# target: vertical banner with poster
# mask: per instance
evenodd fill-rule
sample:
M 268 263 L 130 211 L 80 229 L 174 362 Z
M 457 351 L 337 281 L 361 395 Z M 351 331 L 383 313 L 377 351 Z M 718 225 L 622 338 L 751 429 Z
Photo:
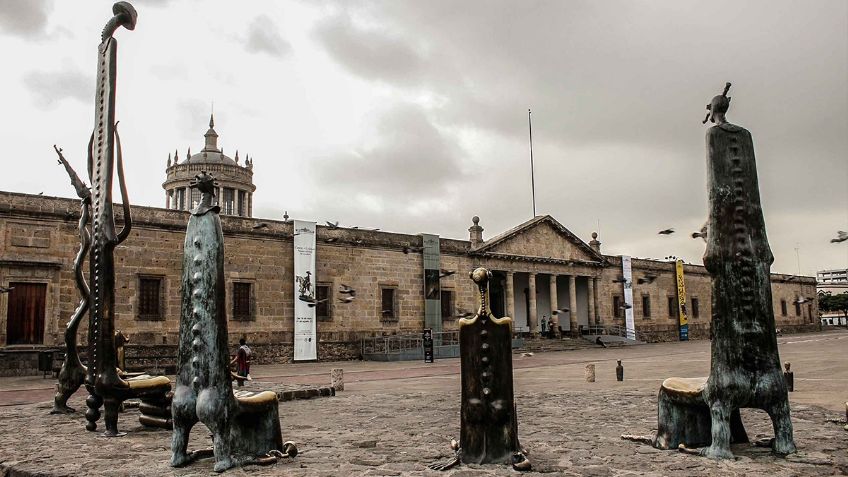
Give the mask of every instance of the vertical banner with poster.
M 440 239 L 438 235 L 428 234 L 422 234 L 423 256 L 424 290 L 424 328 L 429 329 L 433 332 L 438 332 L 442 331 L 441 295 L 440 280 L 441 269 L 440 268 Z
M 624 282 L 625 322 L 626 334 L 626 338 L 634 340 L 636 339 L 635 330 L 635 325 L 633 311 L 632 280 L 632 265 L 630 256 L 622 255 L 622 271 Z
M 294 361 L 317 360 L 316 307 L 315 276 L 316 262 L 316 222 L 294 220 L 294 272 L 295 276 L 294 285 Z
M 678 305 L 679 327 L 679 341 L 688 341 L 688 319 L 686 305 L 687 300 L 684 279 L 684 269 L 682 260 L 676 260 L 676 275 L 677 293 Z

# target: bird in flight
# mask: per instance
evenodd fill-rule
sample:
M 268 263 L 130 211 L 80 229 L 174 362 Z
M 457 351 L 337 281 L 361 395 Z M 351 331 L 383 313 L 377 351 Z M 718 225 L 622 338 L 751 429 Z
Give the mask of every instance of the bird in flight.
M 441 272 L 439 276 L 440 279 L 443 278 L 450 276 L 456 273 L 455 271 L 445 270 L 443 269 L 439 272 Z
M 838 231 L 837 233 L 837 237 L 830 240 L 831 243 L 839 243 L 848 240 L 848 232 L 842 231 Z
M 569 309 L 567 308 L 561 308 L 551 311 L 552 315 L 557 315 L 561 313 L 569 312 Z
M 321 300 L 317 300 L 309 302 L 308 305 L 311 308 L 316 306 L 316 305 L 327 301 L 327 299 L 323 299 Z
M 612 280 L 613 283 L 626 283 L 627 280 L 622 276 L 620 276 L 617 278 Z
M 347 304 L 351 303 L 355 298 L 354 294 L 350 296 L 342 298 L 339 298 L 339 302 Z
M 16 287 L 11 286 L 13 287 L 0 287 L 0 293 L 8 293 Z
M 345 284 L 341 284 L 339 292 L 341 294 L 346 294 L 351 296 L 352 297 L 356 295 L 356 291 L 352 288 Z
M 329 221 L 325 221 L 327 225 L 328 228 L 332 230 L 336 229 L 340 226 L 338 226 L 339 222 L 337 221 L 334 223 L 333 223 Z
M 694 232 L 690 235 L 693 239 L 697 238 L 701 238 L 705 241 L 707 240 L 708 234 L 708 229 L 706 224 L 704 224 L 700 230 L 699 232 Z
M 259 223 L 255 225 L 251 228 L 256 229 L 267 228 L 268 226 L 268 224 L 264 223 Z
M 665 229 L 658 232 L 658 234 L 663 235 L 670 235 L 674 233 L 675 232 L 673 228 L 667 228 L 669 229 Z
M 626 310 L 632 308 L 632 305 L 625 303 L 619 307 Z
M 423 247 L 409 246 L 404 246 L 403 249 L 403 253 L 405 254 L 414 253 L 418 253 L 423 251 Z
M 648 274 L 643 277 L 638 279 L 637 280 L 637 284 L 649 284 L 653 282 L 657 277 L 656 275 Z

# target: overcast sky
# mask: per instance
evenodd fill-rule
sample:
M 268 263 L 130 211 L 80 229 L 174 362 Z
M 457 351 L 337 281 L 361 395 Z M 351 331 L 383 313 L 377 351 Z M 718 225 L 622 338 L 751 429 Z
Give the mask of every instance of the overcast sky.
M 813 274 L 817 269 L 848 267 L 848 242 L 829 244 L 837 230 L 848 230 L 848 1 L 829 1 L 497 1 L 265 2 L 134 0 L 139 16 L 136 31 L 119 30 L 117 107 L 131 200 L 133 204 L 164 207 L 165 162 L 172 151 L 200 150 L 213 101 L 219 144 L 226 154 L 255 159 L 254 216 L 280 219 L 285 209 L 294 218 L 467 239 L 472 215 L 479 215 L 488 238 L 532 217 L 527 112 L 532 107 L 537 214 L 549 214 L 586 241 L 598 229 L 605 253 L 661 258 L 673 254 L 700 265 L 705 244 L 688 236 L 703 224 L 707 211 L 703 107 L 731 80 L 729 120 L 753 132 L 769 240 L 776 259 L 773 271 L 795 273 Z M 0 190 L 74 197 L 73 190 L 51 147 L 56 142 L 79 172 L 84 171 L 85 148 L 92 129 L 95 64 L 100 31 L 111 14 L 111 1 L 0 0 L 0 48 L 6 61 L 0 79 L 3 110 L 0 138 L 5 154 Z M 676 228 L 673 236 L 657 236 L 658 229 Z

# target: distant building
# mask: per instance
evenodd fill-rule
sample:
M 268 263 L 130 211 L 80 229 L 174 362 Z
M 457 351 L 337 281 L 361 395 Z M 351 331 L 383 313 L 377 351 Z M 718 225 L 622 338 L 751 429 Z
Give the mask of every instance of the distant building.
M 839 294 L 848 293 L 848 268 L 842 269 L 834 269 L 822 270 L 817 272 L 817 291 L 820 293 Z M 821 324 L 827 326 L 848 326 L 848 319 L 839 312 L 832 311 L 830 312 L 821 312 Z
M 209 128 L 205 134 L 205 144 L 199 153 L 191 155 L 189 149 L 183 162 L 179 162 L 179 152 L 175 151 L 173 158 L 169 155 L 166 169 L 167 179 L 162 185 L 166 193 L 165 209 L 190 211 L 200 200 L 199 190 L 189 188 L 190 181 L 201 171 L 209 172 L 214 176 L 218 185 L 216 193 L 216 202 L 221 208 L 221 214 L 245 217 L 252 217 L 252 197 L 256 188 L 253 183 L 253 160 L 246 156 L 243 166 L 240 162 L 238 149 L 233 159 L 226 155 L 217 143 L 218 135 L 214 128 L 214 117 L 210 116 Z

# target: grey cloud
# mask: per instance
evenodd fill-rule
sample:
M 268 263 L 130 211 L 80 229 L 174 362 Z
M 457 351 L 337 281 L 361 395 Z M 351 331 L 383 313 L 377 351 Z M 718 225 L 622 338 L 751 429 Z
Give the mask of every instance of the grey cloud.
M 3 0 L 0 4 L 0 32 L 23 37 L 32 37 L 44 32 L 47 22 L 48 13 L 52 6 L 52 1 L 48 0 Z
M 73 99 L 86 103 L 90 102 L 94 94 L 94 78 L 72 67 L 66 69 L 54 71 L 33 71 L 26 74 L 24 78 L 25 85 L 32 95 L 37 105 L 42 108 L 49 108 L 64 99 Z
M 266 15 L 261 15 L 254 19 L 249 28 L 249 33 L 245 43 L 246 50 L 250 52 L 265 53 L 274 56 L 283 57 L 291 52 L 291 45 L 279 34 L 277 25 Z
M 420 49 L 407 39 L 387 29 L 372 29 L 359 26 L 345 13 L 338 13 L 320 22 L 314 32 L 315 37 L 334 59 L 355 74 L 374 81 L 397 82 L 403 84 L 418 83 L 425 71 L 424 67 L 425 59 Z

